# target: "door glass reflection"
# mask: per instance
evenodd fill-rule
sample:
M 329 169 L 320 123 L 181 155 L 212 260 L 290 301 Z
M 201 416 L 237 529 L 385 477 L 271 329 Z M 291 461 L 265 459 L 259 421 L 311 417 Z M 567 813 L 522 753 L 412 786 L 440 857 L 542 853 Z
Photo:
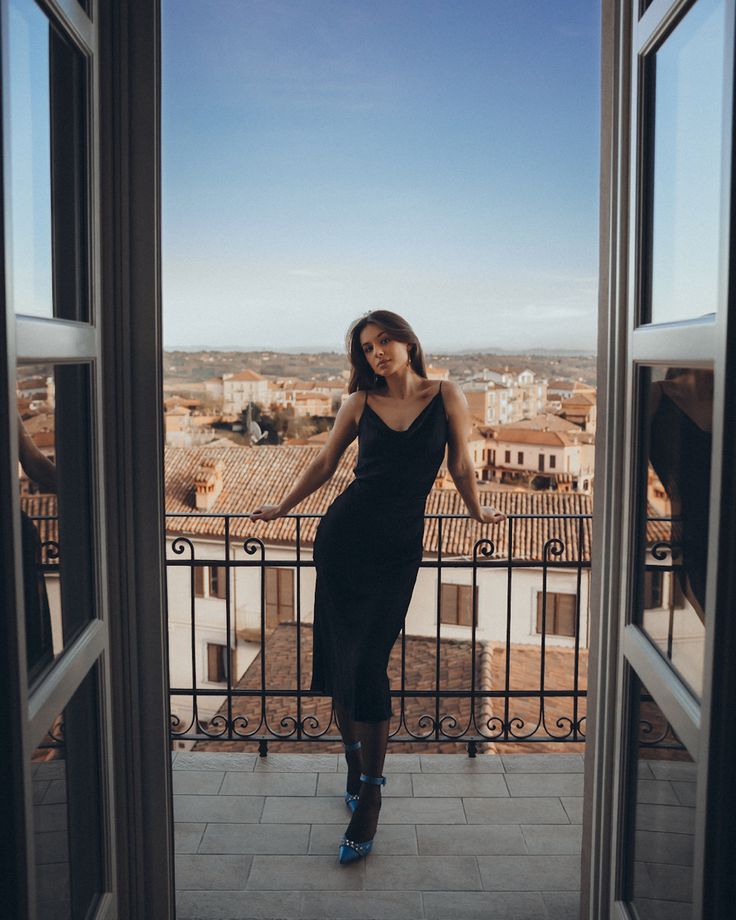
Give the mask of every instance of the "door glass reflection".
M 648 312 L 645 298 L 643 321 L 659 323 L 689 319 L 716 312 L 718 303 L 721 200 L 723 196 L 721 177 L 722 140 L 724 135 L 723 108 L 725 29 L 725 0 L 698 0 L 647 63 L 644 73 L 644 90 L 653 105 L 654 123 L 648 146 L 648 168 L 651 179 L 647 204 L 651 217 L 651 268 Z
M 641 434 L 643 473 L 639 511 L 640 539 L 637 605 L 635 620 L 696 694 L 701 693 L 704 646 L 704 620 L 708 543 L 713 396 L 713 373 L 711 369 L 646 367 L 639 370 L 644 422 Z
M 8 75 L 7 99 L 9 135 L 9 195 L 10 263 L 9 284 L 15 313 L 85 321 L 89 320 L 87 280 L 88 252 L 86 104 L 87 71 L 85 58 L 50 22 L 34 0 L 11 0 L 8 11 Z
M 32 756 L 33 814 L 36 879 L 37 915 L 45 920 L 71 920 L 91 916 L 90 910 L 103 888 L 103 860 L 100 794 L 101 790 L 96 666 L 87 675 L 62 713 L 56 718 Z
M 93 468 L 91 452 L 92 424 L 90 370 L 88 365 L 35 366 L 19 367 L 16 384 L 22 550 L 26 619 L 26 640 L 29 683 L 35 683 L 96 612 L 96 560 L 93 521 Z
M 691 920 L 692 906 L 696 787 L 696 765 L 645 687 L 637 682 L 639 693 L 633 708 L 635 724 L 638 728 L 630 792 L 632 824 L 627 828 L 627 885 L 626 900 L 633 901 L 639 920 Z

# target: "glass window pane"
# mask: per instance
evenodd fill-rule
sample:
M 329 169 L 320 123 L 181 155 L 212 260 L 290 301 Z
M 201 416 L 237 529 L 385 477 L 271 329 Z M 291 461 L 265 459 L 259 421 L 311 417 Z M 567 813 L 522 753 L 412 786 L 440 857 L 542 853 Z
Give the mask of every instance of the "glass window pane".
M 9 121 L 9 217 L 11 265 L 9 279 L 14 311 L 20 314 L 88 321 L 88 298 L 87 131 L 86 120 L 87 70 L 85 58 L 50 22 L 33 0 L 11 0 L 8 17 L 9 76 L 7 98 Z
M 695 825 L 696 764 L 676 735 L 646 688 L 637 681 L 638 693 L 633 706 L 635 724 L 639 726 L 629 795 L 631 800 L 631 824 L 627 829 L 626 857 L 628 861 L 625 899 L 634 903 L 639 920 L 689 920 L 692 916 L 692 883 Z
M 97 670 L 95 666 L 85 678 L 60 716 L 55 719 L 47 734 L 32 756 L 33 812 L 36 873 L 37 914 L 45 920 L 72 920 L 90 916 L 90 908 L 98 900 L 104 884 L 99 733 Z
M 725 3 L 721 0 L 698 0 L 647 63 L 644 85 L 649 101 L 642 110 L 653 113 L 654 125 L 642 133 L 648 144 L 649 175 L 653 177 L 648 199 L 651 223 L 651 262 L 649 278 L 644 265 L 645 297 L 643 320 L 658 323 L 689 319 L 716 312 L 718 304 L 720 220 L 722 195 L 721 170 L 722 139 L 724 135 L 723 106 L 725 22 Z M 647 281 L 649 288 L 649 311 L 646 304 Z
M 708 543 L 713 396 L 713 373 L 710 369 L 647 367 L 640 369 L 641 404 L 644 421 L 641 434 L 641 470 L 639 515 L 638 587 L 634 619 L 697 695 L 701 692 L 705 633 L 704 620 Z
M 30 681 L 34 683 L 96 612 L 96 560 L 93 511 L 92 417 L 90 367 L 84 364 L 49 366 L 23 366 L 18 369 L 17 380 L 19 475 L 26 624 L 27 659 Z

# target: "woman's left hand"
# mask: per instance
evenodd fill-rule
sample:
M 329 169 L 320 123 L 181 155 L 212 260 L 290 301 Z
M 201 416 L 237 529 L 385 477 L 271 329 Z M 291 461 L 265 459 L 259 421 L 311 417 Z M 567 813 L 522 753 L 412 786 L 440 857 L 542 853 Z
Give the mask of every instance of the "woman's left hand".
M 473 515 L 473 519 L 481 523 L 487 523 L 496 524 L 506 520 L 507 515 L 492 507 L 488 506 L 480 506 L 478 514 Z

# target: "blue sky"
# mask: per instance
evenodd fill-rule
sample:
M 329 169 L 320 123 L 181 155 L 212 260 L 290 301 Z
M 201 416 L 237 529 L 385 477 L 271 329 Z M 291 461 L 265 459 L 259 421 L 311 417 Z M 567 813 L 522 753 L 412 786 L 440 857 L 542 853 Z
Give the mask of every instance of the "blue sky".
M 407 316 L 429 349 L 567 347 L 594 349 L 596 316 L 599 125 L 599 13 L 597 0 L 211 0 L 163 0 L 163 219 L 164 335 L 166 346 L 340 347 L 350 320 L 373 307 L 393 309 Z

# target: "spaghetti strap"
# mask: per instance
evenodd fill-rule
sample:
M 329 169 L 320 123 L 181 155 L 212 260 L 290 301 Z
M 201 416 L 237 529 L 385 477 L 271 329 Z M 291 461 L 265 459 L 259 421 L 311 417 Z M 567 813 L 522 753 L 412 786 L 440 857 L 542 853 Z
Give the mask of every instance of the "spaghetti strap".
M 367 404 L 368 394 L 368 390 L 365 390 L 364 393 L 365 395 L 364 402 L 360 417 L 359 416 L 358 422 L 359 426 L 365 413 L 365 411 Z

